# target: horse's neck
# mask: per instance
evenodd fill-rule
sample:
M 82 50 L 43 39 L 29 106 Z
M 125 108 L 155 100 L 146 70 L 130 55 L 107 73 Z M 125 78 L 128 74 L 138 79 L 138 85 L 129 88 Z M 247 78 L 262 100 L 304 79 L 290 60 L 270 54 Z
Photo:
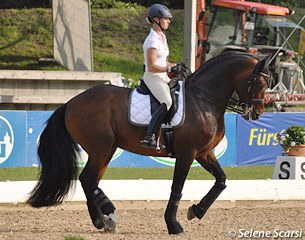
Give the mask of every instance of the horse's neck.
M 204 101 L 208 101 L 215 104 L 215 105 L 226 108 L 231 97 L 234 91 L 234 84 L 233 80 L 230 80 L 222 76 L 218 77 L 212 76 L 213 77 L 208 77 L 205 79 L 199 82 L 199 81 L 195 84 L 197 89 L 196 93 L 199 89 L 200 93 L 196 95 Z
M 208 79 L 202 83 L 203 88 L 208 89 L 206 90 L 212 93 L 222 99 L 229 99 L 231 96 L 234 90 L 234 84 L 233 80 L 227 79 L 226 77 L 220 76 L 221 77 L 212 78 Z

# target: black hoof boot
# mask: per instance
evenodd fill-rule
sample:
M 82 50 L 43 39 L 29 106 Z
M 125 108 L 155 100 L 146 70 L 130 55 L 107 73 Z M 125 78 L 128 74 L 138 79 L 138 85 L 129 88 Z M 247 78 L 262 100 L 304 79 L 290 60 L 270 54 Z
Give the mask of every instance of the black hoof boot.
M 184 232 L 183 228 L 182 227 L 179 222 L 175 221 L 177 222 L 166 222 L 168 230 L 168 234 L 171 235 L 183 236 Z
M 189 220 L 193 220 L 192 219 L 197 217 L 199 220 L 203 218 L 203 217 L 207 211 L 207 209 L 203 209 L 203 208 L 195 204 L 190 207 L 189 207 L 187 215 L 187 219 Z
M 101 211 L 94 201 L 90 199 L 87 202 L 87 204 L 89 212 L 93 225 L 98 229 L 102 229 L 105 225 L 105 219 Z
M 112 226 L 111 221 L 109 221 L 114 219 L 110 217 L 112 216 L 116 216 L 114 214 L 115 208 L 113 204 L 101 189 L 97 187 L 93 192 L 86 195 L 87 199 L 87 204 L 90 216 L 93 224 L 97 229 L 102 229 L 106 224 L 108 229 L 115 229 L 116 224 Z M 108 217 L 104 218 L 106 217 L 103 215 L 108 215 Z M 116 223 L 116 220 L 113 221 Z
M 178 222 L 176 218 L 179 202 L 182 196 L 181 194 L 176 194 L 172 192 L 164 215 L 168 231 L 168 234 L 172 235 L 176 235 L 180 236 L 183 235 L 183 229 L 179 222 Z

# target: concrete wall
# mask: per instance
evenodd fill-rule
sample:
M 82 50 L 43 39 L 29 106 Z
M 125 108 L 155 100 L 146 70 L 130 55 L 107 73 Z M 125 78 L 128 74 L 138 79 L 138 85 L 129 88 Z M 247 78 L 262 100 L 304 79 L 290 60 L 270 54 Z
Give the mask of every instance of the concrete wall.
M 107 72 L 74 71 L 25 71 L 0 70 L 0 82 L 1 86 L 0 93 L 0 108 L 3 110 L 53 110 L 63 104 L 76 95 L 96 85 L 106 83 L 113 79 L 121 77 L 121 73 Z
M 93 66 L 92 40 L 91 33 L 91 25 L 90 0 L 53 0 L 53 25 L 54 59 L 70 70 L 81 71 L 93 71 Z

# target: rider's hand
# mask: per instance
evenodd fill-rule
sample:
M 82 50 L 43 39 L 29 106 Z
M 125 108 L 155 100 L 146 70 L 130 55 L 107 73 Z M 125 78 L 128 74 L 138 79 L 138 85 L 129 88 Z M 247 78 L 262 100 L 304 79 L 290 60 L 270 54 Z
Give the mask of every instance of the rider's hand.
M 180 74 L 182 71 L 182 65 L 178 63 L 176 65 L 172 67 L 170 72 L 176 74 Z

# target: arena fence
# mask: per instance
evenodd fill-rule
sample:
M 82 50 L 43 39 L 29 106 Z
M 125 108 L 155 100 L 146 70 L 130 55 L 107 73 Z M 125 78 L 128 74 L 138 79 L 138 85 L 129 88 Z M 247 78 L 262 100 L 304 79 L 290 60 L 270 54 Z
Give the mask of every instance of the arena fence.
M 227 187 L 219 197 L 218 200 L 234 201 L 241 200 L 270 200 L 274 201 L 285 200 L 305 200 L 305 194 L 304 181 L 300 180 L 269 180 L 227 180 Z M 111 200 L 143 200 L 147 201 L 158 200 L 168 200 L 170 195 L 172 180 L 102 180 L 99 185 Z M 15 181 L 11 182 L 0 182 L 0 203 L 13 203 L 24 202 L 28 196 L 28 193 L 32 190 L 36 183 L 35 181 Z M 201 199 L 214 184 L 214 180 L 187 180 L 184 187 L 182 200 L 197 201 Z M 79 181 L 77 180 L 76 189 L 69 194 L 67 201 L 85 201 L 85 197 Z

